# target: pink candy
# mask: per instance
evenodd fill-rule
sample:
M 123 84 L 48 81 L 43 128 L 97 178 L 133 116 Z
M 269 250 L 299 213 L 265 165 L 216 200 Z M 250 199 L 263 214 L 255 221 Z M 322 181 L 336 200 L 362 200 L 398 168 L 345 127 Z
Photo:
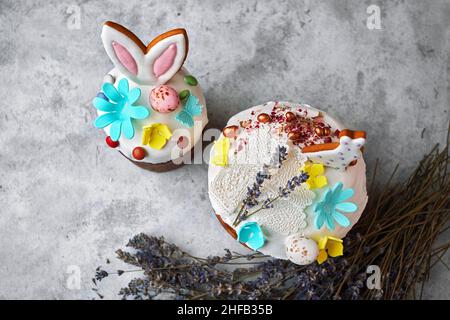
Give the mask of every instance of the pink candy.
M 153 109 L 161 113 L 168 113 L 176 110 L 180 102 L 177 91 L 169 86 L 165 85 L 160 86 L 155 88 L 151 91 L 150 96 L 150 103 Z

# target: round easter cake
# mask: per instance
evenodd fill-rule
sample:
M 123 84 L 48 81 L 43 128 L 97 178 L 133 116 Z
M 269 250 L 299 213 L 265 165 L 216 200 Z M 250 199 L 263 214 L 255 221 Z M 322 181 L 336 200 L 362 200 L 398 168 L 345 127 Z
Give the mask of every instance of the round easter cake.
M 174 29 L 158 36 L 146 46 L 131 31 L 120 25 L 109 21 L 104 24 L 101 37 L 107 54 L 115 67 L 105 75 L 101 89 L 92 102 L 97 111 L 98 115 L 94 123 L 95 127 L 103 129 L 106 134 L 106 143 L 109 147 L 114 148 L 136 164 L 151 170 L 162 171 L 171 169 L 191 158 L 190 151 L 201 138 L 202 132 L 208 121 L 204 96 L 196 78 L 182 67 L 188 52 L 188 39 L 185 29 Z
M 216 216 L 229 233 L 249 248 L 277 258 L 288 259 L 297 264 L 304 265 L 315 262 L 322 263 L 329 257 L 335 257 L 343 254 L 343 239 L 360 217 L 367 202 L 365 165 L 362 154 L 366 132 L 347 129 L 342 123 L 323 112 L 308 105 L 285 102 L 269 102 L 241 112 L 231 118 L 211 149 L 208 177 L 209 195 Z

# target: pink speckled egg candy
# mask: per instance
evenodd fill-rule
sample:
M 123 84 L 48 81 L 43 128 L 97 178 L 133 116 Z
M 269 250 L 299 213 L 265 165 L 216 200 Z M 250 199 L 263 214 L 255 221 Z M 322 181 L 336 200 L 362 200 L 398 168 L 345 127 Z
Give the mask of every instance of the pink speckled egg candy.
M 171 87 L 166 85 L 162 85 L 155 88 L 151 91 L 150 96 L 150 103 L 153 109 L 161 113 L 168 113 L 173 111 L 177 109 L 177 108 L 180 103 L 179 97 L 177 91 Z

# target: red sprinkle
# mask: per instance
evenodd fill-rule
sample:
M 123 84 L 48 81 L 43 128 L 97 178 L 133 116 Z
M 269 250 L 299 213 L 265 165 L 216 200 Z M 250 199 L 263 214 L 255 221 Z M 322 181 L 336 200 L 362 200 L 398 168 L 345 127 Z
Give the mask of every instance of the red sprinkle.
M 113 141 L 111 137 L 109 136 L 107 136 L 105 140 L 107 145 L 112 148 L 115 148 L 119 146 L 119 142 L 117 141 Z

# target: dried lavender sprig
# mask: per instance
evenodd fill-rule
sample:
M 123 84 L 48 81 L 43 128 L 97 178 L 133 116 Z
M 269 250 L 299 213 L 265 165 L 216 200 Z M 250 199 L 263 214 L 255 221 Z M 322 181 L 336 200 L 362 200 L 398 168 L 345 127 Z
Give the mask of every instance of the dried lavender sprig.
M 258 200 L 261 195 L 261 188 L 264 181 L 271 178 L 269 171 L 270 165 L 264 164 L 262 170 L 258 172 L 255 178 L 255 182 L 253 183 L 252 187 L 248 187 L 247 193 L 247 197 L 243 200 L 240 208 L 232 225 L 235 226 L 240 222 L 246 219 L 245 217 L 248 213 L 248 210 L 258 205 L 260 200 Z M 288 151 L 286 146 L 278 145 L 276 154 L 277 153 L 278 166 L 279 168 L 288 157 Z
M 252 187 L 248 187 L 247 193 L 247 197 L 242 201 L 242 204 L 233 224 L 234 225 L 239 221 L 243 213 L 247 212 L 249 208 L 255 207 L 258 203 L 258 199 L 261 195 L 261 187 L 265 180 L 271 179 L 271 175 L 269 173 L 269 166 L 264 164 L 262 170 L 258 172 L 255 178 L 255 182 L 253 183 Z
M 284 188 L 280 187 L 279 192 L 277 196 L 273 198 L 267 198 L 264 202 L 262 206 L 256 210 L 250 213 L 248 213 L 244 216 L 240 218 L 240 221 L 246 220 L 246 219 L 264 209 L 273 208 L 273 203 L 283 197 L 287 197 L 298 187 L 309 179 L 309 175 L 306 172 L 302 171 L 299 175 L 295 176 L 288 180 Z
M 305 182 L 309 179 L 309 175 L 305 172 L 303 171 L 297 176 L 295 176 L 288 180 L 285 187 L 283 188 L 279 187 L 279 195 L 282 197 L 286 197 L 299 186 L 303 183 Z
M 278 154 L 278 159 L 279 167 L 281 167 L 281 166 L 285 160 L 286 160 L 288 156 L 288 152 L 286 147 L 284 146 L 280 146 L 279 144 L 277 152 Z

